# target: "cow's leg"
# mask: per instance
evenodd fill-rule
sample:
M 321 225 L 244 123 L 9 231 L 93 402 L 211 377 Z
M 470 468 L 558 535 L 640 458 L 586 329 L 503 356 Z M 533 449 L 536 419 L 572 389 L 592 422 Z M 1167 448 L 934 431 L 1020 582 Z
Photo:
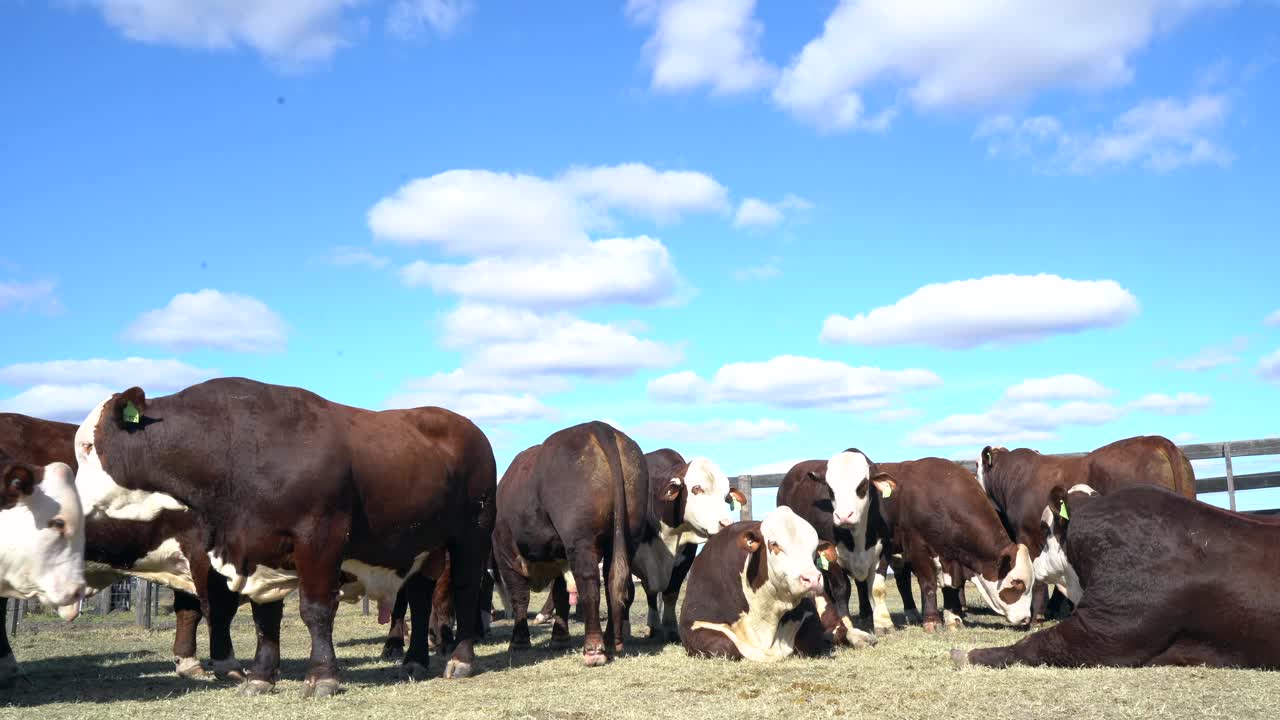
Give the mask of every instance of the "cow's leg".
M 870 595 L 873 617 L 873 627 L 876 635 L 887 635 L 895 630 L 888 608 L 887 601 L 886 581 L 883 573 L 877 571 L 870 576 L 871 590 Z
M 472 675 L 475 661 L 474 644 L 478 635 L 481 577 L 492 548 L 490 529 L 476 526 L 469 533 L 452 541 L 449 546 L 450 568 L 450 581 L 452 585 L 453 609 L 457 627 L 456 634 L 457 642 L 445 667 L 444 677 L 448 679 L 460 679 Z
M 432 595 L 430 628 L 428 636 L 429 646 L 435 648 L 443 657 L 447 657 L 454 645 L 453 623 L 456 614 L 453 601 L 452 592 L 451 572 L 446 571 L 436 582 Z
M 929 553 L 923 541 L 911 542 L 912 552 L 910 559 L 913 571 L 917 579 L 921 594 L 921 603 L 923 607 L 923 616 L 922 623 L 924 631 L 929 633 L 934 632 L 942 621 L 937 605 L 936 571 L 932 557 Z
M 494 615 L 493 596 L 495 583 L 492 575 L 488 569 L 487 560 L 481 575 L 479 605 L 479 638 L 487 639 Z
M 406 630 L 405 619 L 408 607 L 408 599 L 403 585 L 396 597 L 391 613 L 388 634 L 380 657 L 385 661 L 393 662 L 402 659 L 405 654 L 405 638 Z
M 679 586 L 675 590 L 664 592 L 662 596 L 663 613 L 662 626 L 666 643 L 676 643 L 680 642 L 676 609 L 679 599 Z
M 848 579 L 852 584 L 856 590 L 858 599 L 858 611 L 857 622 L 858 626 L 870 630 L 874 630 L 874 620 L 873 605 L 870 595 L 870 583 L 865 580 L 861 581 L 854 579 L 851 575 Z
M 254 661 L 248 671 L 248 679 L 240 691 L 245 695 L 263 695 L 272 691 L 279 676 L 280 656 L 280 630 L 283 614 L 283 600 L 265 603 L 251 603 L 252 614 L 255 625 L 257 644 Z
M 1032 607 L 1031 618 L 1026 629 L 1033 631 L 1037 623 L 1045 620 L 1045 609 L 1047 604 L 1048 592 L 1048 585 L 1045 583 L 1035 583 L 1032 590 Z
M 402 661 L 401 672 L 408 679 L 416 681 L 426 679 L 429 675 L 430 651 L 429 640 L 433 599 L 436 581 L 420 573 L 415 573 L 407 579 L 401 591 L 406 598 L 411 624 L 409 645 Z
M 963 627 L 962 612 L 960 605 L 960 597 L 963 590 L 945 586 L 942 589 L 944 610 L 943 613 L 943 620 L 948 630 L 956 630 Z
M 240 596 L 229 589 L 223 576 L 210 570 L 198 574 L 193 567 L 193 575 L 201 599 L 202 611 L 206 619 L 210 640 L 210 655 L 215 676 L 218 680 L 241 682 L 246 678 L 242 666 L 235 656 L 231 635 L 231 624 L 239 608 Z M 205 577 L 204 583 L 200 582 L 199 577 Z
M 197 630 L 202 616 L 201 603 L 198 597 L 179 590 L 174 590 L 174 601 L 173 605 L 176 621 L 174 645 L 174 655 L 175 669 L 178 676 L 190 679 L 202 677 L 205 673 L 197 657 Z M 109 587 L 102 592 L 110 592 Z
M 687 654 L 694 657 L 707 657 L 722 658 L 732 660 L 742 660 L 743 656 L 735 643 L 727 636 L 720 632 L 704 629 L 691 630 L 685 645 Z
M 618 645 L 617 650 L 621 652 L 621 644 L 632 637 L 630 615 L 635 596 L 635 588 L 634 581 L 629 574 L 628 579 L 622 591 L 622 610 L 617 616 L 619 621 L 616 625 L 614 621 L 614 613 L 612 609 L 612 601 L 610 601 L 610 610 L 609 625 L 617 630 L 616 638 Z M 609 579 L 608 566 L 606 562 L 605 575 L 607 583 Z
M 1060 619 L 1069 615 L 1072 610 L 1072 603 L 1061 589 L 1055 586 L 1047 605 L 1046 614 L 1047 619 Z
M 586 541 L 573 545 L 569 551 L 569 559 L 578 593 L 578 603 L 584 619 L 584 663 L 588 666 L 600 666 L 606 664 L 605 644 L 600 619 L 600 587 L 601 583 L 598 554 L 592 542 Z
M 548 601 L 553 607 L 552 612 L 553 624 L 550 644 L 553 649 L 564 649 L 570 646 L 569 619 L 570 605 L 567 584 L 562 575 L 553 581 Z
M 508 607 L 513 621 L 512 635 L 509 644 L 509 651 L 529 649 L 530 645 L 530 634 L 527 614 L 530 592 L 529 580 L 505 562 L 501 562 L 499 570 L 501 578 L 506 589 L 507 599 L 510 603 Z
M 541 625 L 550 623 L 555 613 L 555 607 L 553 598 L 549 595 L 543 605 L 530 624 L 535 625 Z M 554 581 L 563 584 L 563 577 Z
M 661 626 L 661 616 L 658 604 L 659 604 L 660 593 L 650 590 L 646 585 L 644 588 L 647 604 L 647 625 L 649 629 L 649 638 L 652 640 L 657 640 L 661 641 L 664 632 Z
M 8 602 L 6 598 L 0 597 L 0 688 L 10 688 L 22 674 L 13 654 L 7 635 L 7 620 Z
M 900 567 L 894 567 L 895 583 L 903 603 L 905 624 L 916 625 L 921 624 L 922 619 L 916 604 L 911 586 L 911 565 L 903 562 Z
M 958 649 L 951 652 L 952 661 L 959 667 L 968 664 L 1002 668 L 1015 663 L 1064 667 L 1101 666 L 1134 667 L 1144 665 L 1170 645 L 1175 629 L 1167 627 L 1156 627 L 1136 617 L 1091 609 L 1078 609 L 1076 613 L 1052 627 L 1032 633 L 1011 646 L 971 650 L 967 652 Z
M 314 516 L 307 531 L 299 534 L 310 538 L 309 542 L 296 544 L 294 554 L 299 583 L 299 611 L 310 635 L 311 647 L 305 680 L 304 697 L 326 697 L 336 694 L 340 688 L 338 667 L 333 642 L 333 627 L 338 603 L 341 574 L 342 553 L 351 525 L 350 517 L 334 513 L 327 517 Z M 429 622 L 429 608 L 423 617 Z M 414 622 L 419 621 L 416 612 Z

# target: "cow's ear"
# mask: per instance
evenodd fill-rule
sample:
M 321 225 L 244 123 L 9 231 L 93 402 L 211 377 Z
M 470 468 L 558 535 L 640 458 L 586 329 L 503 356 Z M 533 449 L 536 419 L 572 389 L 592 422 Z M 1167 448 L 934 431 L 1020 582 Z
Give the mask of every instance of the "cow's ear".
M 814 471 L 811 470 L 806 473 L 806 477 L 816 482 L 825 482 L 825 478 Z
M 1067 489 L 1061 485 L 1055 485 L 1050 491 L 1049 497 L 1050 503 L 1049 507 L 1053 514 L 1064 521 L 1069 521 L 1069 514 L 1066 503 L 1067 495 Z
M 751 528 L 743 531 L 739 536 L 739 545 L 750 554 L 753 554 L 759 550 L 763 543 L 763 539 L 757 528 Z
M 671 478 L 668 482 L 663 494 L 664 501 L 673 501 L 677 499 L 684 488 L 684 482 L 679 478 Z
M 994 458 L 992 446 L 986 446 L 981 453 L 980 458 L 984 471 L 989 469 L 993 466 Z
M 141 388 L 136 386 L 115 395 L 110 405 L 110 415 L 119 428 L 131 432 L 144 428 L 143 418 L 147 403 L 145 393 Z
M 829 565 L 837 563 L 837 552 L 836 547 L 833 543 L 824 541 L 819 544 L 815 556 L 826 560 Z
M 883 499 L 889 499 L 897 489 L 898 485 L 896 479 L 888 473 L 880 471 L 873 475 L 870 479 L 872 483 Z
M 26 497 L 31 495 L 35 486 L 39 481 L 33 468 L 23 464 L 13 464 L 5 468 L 3 476 L 2 498 L 0 502 L 0 507 L 7 508 L 12 507 Z
M 739 505 L 745 505 L 747 500 L 746 496 L 737 488 L 731 488 L 727 495 L 731 502 L 735 502 Z

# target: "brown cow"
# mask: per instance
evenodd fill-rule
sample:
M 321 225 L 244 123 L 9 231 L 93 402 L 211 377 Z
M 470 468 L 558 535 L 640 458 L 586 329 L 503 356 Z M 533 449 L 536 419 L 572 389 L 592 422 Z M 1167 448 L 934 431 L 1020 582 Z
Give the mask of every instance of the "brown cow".
M 1191 464 L 1174 443 L 1161 436 L 1140 436 L 1114 442 L 1082 456 L 1070 457 L 1043 455 L 1034 450 L 1023 448 L 1012 450 L 989 446 L 983 449 L 978 460 L 978 480 L 995 506 L 1010 535 L 1015 541 L 1028 547 L 1034 559 L 1045 542 L 1041 529 L 1041 512 L 1049 502 L 1050 492 L 1054 486 L 1070 487 L 1085 484 L 1104 495 L 1129 485 L 1146 484 L 1162 486 L 1191 499 L 1195 499 L 1195 479 Z M 1044 615 L 1049 585 L 1038 583 L 1032 603 L 1033 623 Z
M 445 669 L 446 678 L 471 675 L 480 581 L 489 552 L 496 491 L 494 458 L 487 437 L 468 419 L 438 407 L 375 412 L 333 403 L 302 389 L 258 383 L 238 377 L 204 382 L 170 396 L 148 400 L 139 387 L 111 396 L 92 411 L 76 433 L 79 490 L 89 508 L 119 519 L 150 520 L 165 510 L 188 510 L 204 531 L 206 550 L 216 571 L 228 579 L 230 589 L 253 600 L 260 645 L 244 691 L 251 694 L 271 691 L 278 673 L 280 602 L 296 588 L 300 591 L 300 612 L 313 640 L 305 694 L 325 697 L 338 690 L 338 669 L 332 641 L 333 620 L 340 591 L 364 591 L 375 599 L 390 600 L 407 583 L 415 621 L 404 665 L 410 676 L 422 676 L 429 661 L 425 638 L 434 581 L 418 572 L 429 555 L 446 551 L 450 554 L 459 641 Z
M 1226 511 L 1158 487 L 1138 485 L 1093 498 L 1086 492 L 1072 492 L 1063 500 L 1060 486 L 1057 501 L 1042 508 L 1042 516 L 1052 522 L 1052 536 L 1062 540 L 1064 561 L 1079 581 L 1078 606 L 1069 618 L 1007 647 L 951 651 L 952 660 L 959 667 L 969 664 L 1002 667 L 1015 663 L 1064 667 L 1194 665 L 1280 669 L 1280 613 L 1271 599 L 1280 591 L 1279 565 L 1272 554 L 1280 542 L 1280 522 Z
M 832 544 L 821 540 L 813 527 L 788 507 L 780 506 L 762 521 L 735 523 L 711 538 L 694 561 L 680 615 L 680 637 L 690 656 L 720 657 L 737 660 L 774 661 L 793 655 L 813 656 L 828 648 L 814 598 L 822 592 L 823 576 L 819 568 L 836 562 L 836 550 Z
M 631 585 L 631 559 L 647 525 L 649 475 L 639 446 L 624 434 L 603 422 L 590 422 L 555 432 L 542 444 L 519 453 L 499 484 L 498 516 L 494 533 L 494 555 L 512 602 L 514 624 L 510 646 L 513 650 L 529 647 L 528 608 L 530 587 L 541 591 L 562 575 L 566 566 L 573 571 L 585 620 L 584 664 L 593 667 L 607 662 L 606 641 L 614 652 L 622 651 L 625 604 Z M 556 583 L 556 617 L 552 635 L 553 646 L 568 644 L 568 597 L 562 584 Z M 599 607 L 601 559 L 604 563 L 609 617 L 606 637 L 601 631 Z

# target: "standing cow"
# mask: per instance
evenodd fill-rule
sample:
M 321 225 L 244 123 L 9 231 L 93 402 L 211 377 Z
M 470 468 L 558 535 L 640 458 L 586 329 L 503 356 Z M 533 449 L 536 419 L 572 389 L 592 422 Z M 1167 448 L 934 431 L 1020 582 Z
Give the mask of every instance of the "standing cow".
M 338 690 L 338 673 L 332 638 L 333 620 L 342 585 L 391 602 L 402 585 L 409 584 L 415 622 L 404 663 L 411 677 L 422 675 L 429 660 L 425 638 L 434 581 L 418 572 L 430 554 L 447 550 L 452 558 L 455 607 L 459 609 L 459 641 L 445 669 L 445 677 L 467 677 L 474 663 L 475 609 L 494 516 L 495 467 L 491 448 L 483 433 L 467 419 L 441 408 L 371 411 L 335 404 L 304 390 L 232 377 L 204 382 L 170 396 L 148 400 L 140 387 L 113 395 L 97 406 L 77 431 L 78 485 L 92 511 L 120 519 L 151 520 L 166 510 L 188 510 L 204 534 L 207 554 L 215 571 L 226 578 L 231 591 L 251 598 L 260 643 L 244 692 L 253 694 L 271 691 L 278 673 L 281 602 L 294 589 L 300 590 L 300 612 L 312 639 L 305 694 L 327 697 Z
M 977 462 L 978 480 L 999 513 L 1011 537 L 1029 548 L 1034 560 L 1045 541 L 1041 529 L 1041 512 L 1050 500 L 1050 492 L 1054 486 L 1070 487 L 1084 483 L 1104 495 L 1124 487 L 1142 484 L 1165 487 L 1189 499 L 1195 499 L 1195 479 L 1191 464 L 1175 444 L 1161 436 L 1140 436 L 1114 442 L 1082 456 L 1070 457 L 1043 455 L 1034 450 L 1023 448 L 1012 450 L 989 446 L 983 449 Z M 1032 624 L 1044 615 L 1049 586 L 1042 582 L 1037 586 L 1032 603 Z
M 74 619 L 79 609 L 78 603 L 85 591 L 83 515 L 71 468 L 62 462 L 39 465 L 19 461 L 0 449 L 0 570 L 0 602 L 5 598 L 25 599 L 38 598 L 41 602 L 59 606 L 61 615 L 68 620 Z M 20 671 L 6 637 L 0 634 L 0 687 L 8 687 L 19 677 Z
M 649 477 L 644 458 L 636 442 L 603 422 L 590 422 L 555 432 L 542 444 L 519 453 L 499 484 L 498 515 L 494 536 L 494 554 L 512 602 L 514 625 L 510 645 L 513 650 L 529 647 L 528 607 L 530 587 L 541 591 L 562 575 L 566 566 L 574 573 L 585 623 L 584 663 L 590 667 L 606 664 L 606 641 L 614 652 L 622 651 L 626 599 L 632 590 L 631 559 L 648 523 Z M 556 618 L 552 634 L 553 645 L 568 645 L 568 597 L 562 584 L 555 583 Z M 598 566 L 603 559 L 609 615 L 606 635 L 602 633 L 599 613 L 600 573 Z

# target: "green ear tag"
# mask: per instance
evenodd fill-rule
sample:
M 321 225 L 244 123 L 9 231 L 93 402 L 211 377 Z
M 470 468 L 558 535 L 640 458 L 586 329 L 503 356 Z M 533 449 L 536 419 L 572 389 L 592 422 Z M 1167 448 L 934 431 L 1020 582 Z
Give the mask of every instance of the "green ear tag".
M 1058 514 L 1061 518 L 1065 520 L 1069 520 L 1069 515 L 1065 501 L 1060 501 L 1060 506 Z
M 737 510 L 737 503 L 731 496 L 728 502 L 728 504 L 731 511 Z
M 825 556 L 820 554 L 817 558 L 816 564 L 819 569 L 823 571 L 827 571 L 830 564 L 828 560 Z
M 882 492 L 882 498 L 887 499 L 891 497 L 893 492 L 892 486 L 886 485 L 884 490 Z
M 122 412 L 123 421 L 127 424 L 136 424 L 140 423 L 140 412 L 132 402 L 128 401 Z

